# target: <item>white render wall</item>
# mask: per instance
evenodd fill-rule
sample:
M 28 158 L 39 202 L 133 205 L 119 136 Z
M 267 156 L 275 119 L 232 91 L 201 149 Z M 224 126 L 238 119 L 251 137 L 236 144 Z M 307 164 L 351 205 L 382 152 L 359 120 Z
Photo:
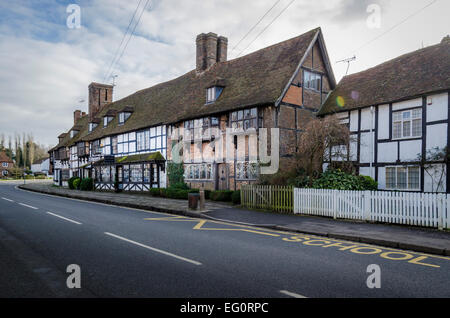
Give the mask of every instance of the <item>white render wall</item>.
M 442 150 L 448 145 L 448 122 L 449 114 L 448 109 L 449 93 L 432 94 L 425 97 L 425 109 L 422 113 L 422 122 L 425 126 L 426 136 L 397 139 L 391 139 L 392 127 L 392 116 L 390 112 L 405 110 L 423 107 L 424 98 L 420 97 L 393 103 L 374 106 L 378 117 L 376 122 L 374 112 L 372 114 L 370 107 L 339 113 L 338 118 L 349 117 L 349 127 L 352 138 L 350 142 L 350 160 L 358 161 L 358 146 L 360 150 L 359 154 L 360 174 L 378 178 L 379 189 L 386 189 L 386 167 L 418 165 L 422 155 L 423 143 L 425 139 L 425 150 L 430 151 L 437 147 Z M 424 192 L 445 192 L 447 187 L 446 182 L 446 167 L 443 163 L 423 166 L 421 174 Z M 376 158 L 374 158 L 375 152 L 374 145 L 376 141 Z M 361 140 L 358 145 L 358 134 Z M 324 168 L 329 165 L 325 163 Z

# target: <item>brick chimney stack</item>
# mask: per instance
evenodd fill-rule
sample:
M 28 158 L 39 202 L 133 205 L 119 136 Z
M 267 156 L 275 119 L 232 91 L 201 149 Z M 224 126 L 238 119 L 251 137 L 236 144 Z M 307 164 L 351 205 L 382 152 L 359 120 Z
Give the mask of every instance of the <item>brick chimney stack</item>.
M 217 59 L 217 62 L 226 62 L 227 60 L 228 41 L 227 37 L 221 36 L 218 39 Z
M 77 121 L 81 118 L 81 114 L 82 114 L 81 110 L 77 110 L 75 111 L 74 112 L 74 125 L 76 125 Z
M 107 104 L 112 103 L 113 90 L 113 86 L 104 84 L 96 83 L 91 83 L 89 86 L 89 117 L 91 121 L 103 108 Z
M 197 36 L 196 41 L 196 68 L 197 72 L 202 72 L 208 69 L 218 62 L 225 62 L 227 58 L 228 39 L 222 36 L 218 37 L 217 34 L 211 32 L 207 34 L 203 33 Z

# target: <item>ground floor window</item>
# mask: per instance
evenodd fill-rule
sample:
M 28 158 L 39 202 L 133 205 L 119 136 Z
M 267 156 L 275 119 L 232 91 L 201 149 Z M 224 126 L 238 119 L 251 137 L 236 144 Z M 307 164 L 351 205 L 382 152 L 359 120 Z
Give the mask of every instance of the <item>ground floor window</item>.
M 243 161 L 241 162 L 237 162 L 236 165 L 236 179 L 241 180 L 254 180 L 258 178 L 259 174 L 259 166 L 257 162 Z
M 3 169 L 2 174 L 3 176 L 7 176 L 8 175 L 8 171 L 4 170 Z
M 192 180 L 212 180 L 214 175 L 213 174 L 213 166 L 214 165 L 205 163 L 203 164 L 190 164 L 185 166 L 185 179 Z
M 420 166 L 399 166 L 397 167 L 386 167 L 386 188 L 396 190 L 420 190 Z
M 130 182 L 133 183 L 142 183 L 143 177 L 143 172 L 141 163 L 136 165 L 130 165 Z

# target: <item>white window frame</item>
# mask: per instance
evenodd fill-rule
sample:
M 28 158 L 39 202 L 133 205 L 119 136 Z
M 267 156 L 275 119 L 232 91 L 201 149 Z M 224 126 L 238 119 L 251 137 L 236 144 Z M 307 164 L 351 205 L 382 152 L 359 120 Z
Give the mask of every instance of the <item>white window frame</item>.
M 260 167 L 258 162 L 254 161 L 237 161 L 236 164 L 236 180 L 241 181 L 253 180 L 257 180 L 259 178 L 260 172 Z M 254 175 L 250 176 L 249 177 L 249 173 L 247 173 L 247 176 L 243 176 L 245 166 L 247 166 L 247 171 L 249 170 L 251 165 L 255 165 L 256 172 Z
M 8 163 L 6 162 L 2 162 L 2 167 L 7 168 L 8 167 Z
M 386 190 L 405 191 L 421 191 L 421 179 L 420 166 L 386 166 L 385 169 Z M 408 171 L 412 168 L 414 168 L 418 169 L 419 173 L 418 186 L 417 188 L 409 188 L 410 185 L 409 180 L 409 176 L 410 172 Z M 399 188 L 398 183 L 398 169 L 401 169 L 399 168 L 406 169 L 406 188 Z M 395 171 L 395 187 L 389 188 L 388 185 L 388 169 L 394 169 Z
M 412 109 L 398 111 L 392 111 L 392 140 L 396 140 L 416 138 L 421 138 L 422 136 L 423 113 L 422 108 L 416 108 Z M 413 122 L 420 119 L 420 135 L 413 135 Z M 400 137 L 394 135 L 394 130 L 395 124 L 400 124 Z M 405 123 L 409 123 L 410 127 L 409 128 L 409 136 L 404 136 L 404 127 Z M 413 117 L 414 111 L 420 111 L 420 116 Z M 409 118 L 405 118 L 404 114 L 409 113 Z M 395 119 L 397 114 L 399 114 L 399 119 Z
M 318 73 L 304 69 L 304 82 L 303 84 L 304 88 L 316 91 L 321 91 L 322 81 L 322 75 Z M 318 88 L 314 87 L 318 82 Z M 317 83 L 315 81 L 319 80 Z

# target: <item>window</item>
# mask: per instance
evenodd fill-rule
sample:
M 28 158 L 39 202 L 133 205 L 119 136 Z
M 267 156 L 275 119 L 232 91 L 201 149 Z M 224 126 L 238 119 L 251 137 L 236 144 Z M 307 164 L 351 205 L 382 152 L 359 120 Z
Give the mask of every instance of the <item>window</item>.
M 131 113 L 129 112 L 123 112 L 119 113 L 119 125 L 124 124 L 127 119 L 131 116 Z
M 105 127 L 109 124 L 108 123 L 112 121 L 113 117 L 109 116 L 105 116 L 104 118 L 103 127 Z
M 89 123 L 89 132 L 92 132 L 98 125 L 97 123 Z
M 92 153 L 96 155 L 101 154 L 102 152 L 100 144 L 100 140 L 95 140 L 92 144 Z
M 71 138 L 75 137 L 78 133 L 80 131 L 76 130 L 71 130 L 70 135 Z
M 422 137 L 422 108 L 413 109 L 413 110 L 393 112 L 393 130 L 393 139 L 409 138 L 414 137 Z
M 244 161 L 242 162 L 237 162 L 236 165 L 236 178 L 239 180 L 254 180 L 258 178 L 259 174 L 259 166 L 257 162 L 254 162 Z
M 234 112 L 231 115 L 231 125 L 233 132 L 246 131 L 252 128 L 256 129 L 259 127 L 258 122 L 258 111 L 256 107 L 251 109 L 247 109 Z M 260 119 L 260 123 L 263 121 Z
M 159 126 L 137 132 L 136 134 L 137 146 L 137 152 L 143 151 L 147 151 L 154 152 L 158 151 L 165 156 L 166 140 L 166 131 L 165 126 Z
M 113 136 L 111 142 L 112 150 L 112 154 L 117 154 L 118 152 L 118 139 L 116 135 L 114 138 Z
M 206 102 L 208 103 L 212 103 L 218 99 L 221 94 L 223 90 L 223 87 L 214 86 L 207 89 L 206 95 Z
M 308 70 L 304 70 L 303 75 L 304 73 L 304 87 L 309 89 L 313 89 L 319 91 L 321 90 L 321 78 L 322 76 L 320 74 L 309 71 Z
M 190 180 L 212 180 L 214 175 L 213 172 L 213 166 L 212 164 L 208 164 L 204 163 L 206 164 L 196 164 L 186 165 L 185 170 L 185 179 Z
M 110 183 L 111 181 L 110 172 L 111 174 L 111 167 L 109 166 L 102 166 L 101 169 L 101 182 L 106 183 Z
M 143 175 L 142 165 L 140 164 L 136 164 L 134 165 L 130 165 L 130 182 L 133 183 L 142 183 Z
M 2 168 L 3 167 L 7 168 L 8 167 L 8 163 L 7 162 L 3 162 L 2 164 Z
M 397 167 L 386 167 L 386 188 L 396 190 L 420 190 L 420 167 L 416 166 L 401 166 Z
M 208 139 L 212 137 L 210 136 L 215 134 L 215 132 L 212 128 L 218 128 L 219 124 L 219 117 L 206 117 L 200 119 L 185 121 L 184 124 L 184 140 L 191 141 L 193 137 L 197 140 Z
M 3 170 L 2 173 L 3 176 L 7 176 L 8 175 L 8 171 L 7 170 Z

